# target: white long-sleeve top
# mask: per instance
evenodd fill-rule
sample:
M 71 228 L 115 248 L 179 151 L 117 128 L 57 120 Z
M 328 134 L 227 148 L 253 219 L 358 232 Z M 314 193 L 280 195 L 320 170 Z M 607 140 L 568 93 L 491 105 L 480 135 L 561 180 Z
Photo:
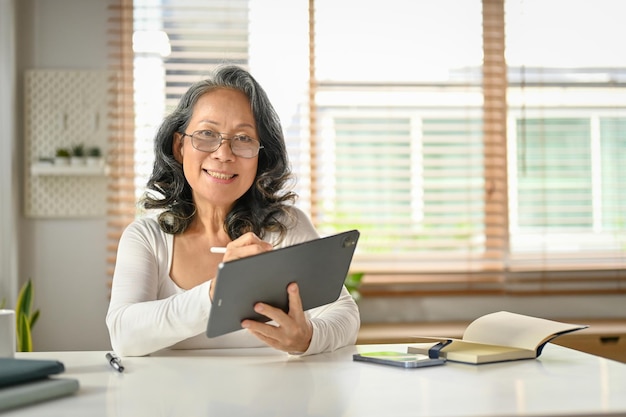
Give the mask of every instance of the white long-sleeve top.
M 211 306 L 209 294 L 210 280 L 189 290 L 182 289 L 170 278 L 173 250 L 173 235 L 163 232 L 154 218 L 147 217 L 136 220 L 127 227 L 120 239 L 109 307 L 106 320 L 112 346 L 115 352 L 122 356 L 142 356 L 166 348 L 181 349 L 234 348 L 266 346 L 245 329 L 214 338 L 208 338 L 205 333 Z M 344 286 L 340 297 L 334 303 L 305 311 L 313 327 L 312 341 L 304 355 L 331 351 L 344 346 L 355 343 L 360 324 L 358 307 Z M 307 216 L 295 207 L 291 210 L 294 215 L 284 239 L 277 247 L 285 247 L 320 237 Z M 270 234 L 264 238 L 270 242 L 276 242 L 278 234 Z

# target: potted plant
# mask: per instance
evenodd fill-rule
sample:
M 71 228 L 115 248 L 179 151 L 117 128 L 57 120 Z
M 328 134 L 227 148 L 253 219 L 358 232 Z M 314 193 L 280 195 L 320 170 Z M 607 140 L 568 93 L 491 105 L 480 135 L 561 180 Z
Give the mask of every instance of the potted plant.
M 15 309 L 16 325 L 16 330 L 17 352 L 32 352 L 33 348 L 32 339 L 32 329 L 39 317 L 40 310 L 31 311 L 34 297 L 32 281 L 29 279 L 21 288 L 17 300 Z M 3 297 L 0 301 L 0 309 L 5 307 L 6 300 Z
M 62 148 L 57 148 L 56 151 L 54 160 L 54 164 L 57 165 L 61 166 L 65 166 L 69 165 L 70 161 L 70 157 L 71 155 L 69 149 L 60 147 Z
M 344 284 L 356 303 L 360 300 L 361 296 L 360 291 L 359 291 L 364 273 L 360 272 L 352 272 L 347 275 Z
M 85 163 L 85 148 L 83 143 L 72 146 L 72 150 L 71 159 L 70 158 L 71 165 L 84 165 Z
M 34 296 L 32 281 L 29 279 L 22 287 L 19 293 L 15 309 L 16 319 L 17 352 L 30 352 L 33 350 L 32 337 L 32 329 L 38 319 L 40 312 L 39 310 L 31 311 Z
M 94 147 L 90 147 L 87 151 L 87 165 L 92 166 L 100 166 L 102 163 L 102 156 L 101 149 L 96 146 L 92 146 Z

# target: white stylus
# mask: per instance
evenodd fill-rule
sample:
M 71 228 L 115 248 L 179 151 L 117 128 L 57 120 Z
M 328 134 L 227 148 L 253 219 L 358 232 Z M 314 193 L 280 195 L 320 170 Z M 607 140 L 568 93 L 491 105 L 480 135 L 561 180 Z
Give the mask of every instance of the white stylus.
M 226 252 L 226 247 L 211 247 L 210 250 L 211 253 L 220 253 L 222 254 Z

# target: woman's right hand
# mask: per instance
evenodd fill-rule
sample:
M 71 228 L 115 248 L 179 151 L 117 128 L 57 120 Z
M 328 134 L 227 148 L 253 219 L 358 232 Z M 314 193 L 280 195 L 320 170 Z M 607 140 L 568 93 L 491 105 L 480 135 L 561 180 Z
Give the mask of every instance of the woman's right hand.
M 266 252 L 272 250 L 273 246 L 268 242 L 264 241 L 252 232 L 248 232 L 227 244 L 225 253 L 224 253 L 222 261 L 226 262 Z M 210 287 L 210 298 L 213 300 L 214 289 L 217 277 L 212 280 Z

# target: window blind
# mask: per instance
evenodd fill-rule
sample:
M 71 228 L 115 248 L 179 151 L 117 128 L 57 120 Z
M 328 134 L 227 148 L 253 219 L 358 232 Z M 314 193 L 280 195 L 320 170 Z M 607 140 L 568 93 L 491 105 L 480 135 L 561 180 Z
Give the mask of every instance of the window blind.
M 355 226 L 365 232 L 353 266 L 367 272 L 366 281 L 372 293 L 440 293 L 463 292 L 556 293 L 623 292 L 626 278 L 624 271 L 624 227 L 617 224 L 624 193 L 618 184 L 617 154 L 605 151 L 619 148 L 623 90 L 613 88 L 624 72 L 623 62 L 615 62 L 609 72 L 601 62 L 582 61 L 593 70 L 570 62 L 576 41 L 589 46 L 586 56 L 599 56 L 589 41 L 597 30 L 585 16 L 608 25 L 618 24 L 614 17 L 617 2 L 607 1 L 591 13 L 589 3 L 579 1 L 573 6 L 577 14 L 565 36 L 554 24 L 564 7 L 571 9 L 572 3 L 551 7 L 543 2 L 488 0 L 464 3 L 461 11 L 455 1 L 432 5 L 425 2 L 389 2 L 384 10 L 364 11 L 316 0 L 316 47 L 318 136 L 317 145 L 323 168 L 312 174 L 318 185 L 318 225 L 329 232 Z M 506 55 L 523 56 L 522 52 L 547 50 L 541 44 L 547 40 L 557 49 L 571 51 L 559 61 L 561 55 L 547 54 L 553 63 L 528 68 L 526 61 L 511 67 Z M 482 59 L 478 66 L 465 41 L 480 32 Z M 602 41 L 616 51 L 617 33 L 601 28 Z M 419 40 L 426 38 L 441 49 L 432 56 Z M 466 62 L 456 66 L 445 61 L 448 54 L 466 58 Z M 429 27 L 427 22 L 447 22 L 446 34 Z M 434 71 L 420 71 L 419 65 L 448 69 L 446 76 Z M 365 62 L 340 52 L 349 49 L 361 52 Z M 467 27 L 454 19 L 460 15 L 474 25 Z M 420 34 L 415 28 L 424 24 L 429 34 Z M 453 50 L 457 43 L 465 48 L 465 54 Z M 564 98 L 577 97 L 563 106 Z M 575 77 L 587 82 L 571 83 Z
M 483 97 L 481 66 L 483 51 L 481 1 L 389 1 L 384 7 L 364 8 L 350 2 L 339 4 L 333 1 L 315 0 L 317 89 L 316 106 L 318 129 L 316 140 L 318 170 L 312 173 L 312 180 L 318 187 L 315 222 L 326 233 L 357 227 L 362 233 L 352 268 L 367 272 L 366 282 L 390 286 L 401 283 L 430 281 L 449 289 L 492 288 L 501 278 L 506 226 L 498 214 L 504 211 L 506 191 L 506 151 L 496 147 L 507 141 L 504 130 L 494 128 L 505 124 L 501 103 L 491 98 L 507 90 L 503 76 L 494 80 Z M 503 53 L 501 44 L 496 51 L 484 51 L 488 57 Z M 485 199 L 486 185 L 494 182 L 489 200 Z M 447 281 L 439 276 L 443 272 L 458 277 Z M 491 28 L 486 33 L 498 40 Z M 493 101 L 482 107 L 487 97 Z
M 133 96 L 134 90 L 132 36 L 133 31 L 132 18 L 133 7 L 132 0 L 110 0 L 108 7 L 108 44 L 110 68 L 110 99 L 108 107 L 109 133 L 107 163 L 110 169 L 110 173 L 107 200 L 107 252 L 108 276 L 112 277 L 117 253 L 118 242 L 123 230 L 135 217 L 134 147 L 135 129 L 135 109 Z
M 191 84 L 204 78 L 217 65 L 228 62 L 248 67 L 249 61 L 248 51 L 249 47 L 248 37 L 249 9 L 247 0 L 229 0 L 202 2 L 187 0 L 158 1 L 154 0 L 135 0 L 134 4 L 135 90 L 137 132 L 135 136 L 135 158 L 137 199 L 143 194 L 147 180 L 152 171 L 154 136 L 164 116 L 173 110 L 180 98 Z
M 147 0 L 109 0 L 109 43 L 111 50 L 112 88 L 115 99 L 110 106 L 112 120 L 110 144 L 111 184 L 109 191 L 108 229 L 109 245 L 109 276 L 113 274 L 118 242 L 123 230 L 140 212 L 137 202 L 145 190 L 145 185 L 152 170 L 154 136 L 165 114 L 171 111 L 184 91 L 194 82 L 203 78 L 214 66 L 224 62 L 231 62 L 246 66 L 248 62 L 248 4 L 247 0 L 199 2 L 186 0 L 163 1 Z
M 125 45 L 133 60 L 126 59 L 123 66 L 136 84 L 118 89 L 134 102 L 133 135 L 122 145 L 134 161 L 112 180 L 126 185 L 131 177 L 135 196 L 111 197 L 132 212 L 151 169 L 152 141 L 156 127 L 192 81 L 202 78 L 208 68 L 222 62 L 233 62 L 248 67 L 266 89 L 281 115 L 301 205 L 323 235 L 357 227 L 363 234 L 351 269 L 366 273 L 364 293 L 393 294 L 514 293 L 518 294 L 626 292 L 626 234 L 624 186 L 626 64 L 621 54 L 599 52 L 619 50 L 620 29 L 614 0 L 602 0 L 590 11 L 588 2 L 574 2 L 551 9 L 545 2 L 506 0 L 387 1 L 384 7 L 362 7 L 356 0 L 275 0 L 284 17 L 280 17 L 258 0 L 220 1 L 126 1 L 126 19 L 132 6 L 134 26 L 126 25 Z M 597 48 L 586 39 L 599 39 L 606 48 Z M 135 50 L 129 52 L 128 41 L 134 34 Z M 571 12 L 566 19 L 558 12 L 565 7 Z M 562 50 L 570 53 L 542 53 L 547 50 Z
M 626 102 L 625 98 L 626 57 L 615 53 L 626 31 L 615 16 L 620 14 L 620 2 L 553 1 L 549 3 L 530 1 L 506 1 L 506 14 L 509 97 L 508 111 L 509 143 L 510 249 L 509 253 L 510 287 L 516 291 L 533 293 L 554 291 L 564 293 L 622 292 L 626 291 L 626 238 L 623 178 L 626 178 L 624 138 L 626 134 Z

